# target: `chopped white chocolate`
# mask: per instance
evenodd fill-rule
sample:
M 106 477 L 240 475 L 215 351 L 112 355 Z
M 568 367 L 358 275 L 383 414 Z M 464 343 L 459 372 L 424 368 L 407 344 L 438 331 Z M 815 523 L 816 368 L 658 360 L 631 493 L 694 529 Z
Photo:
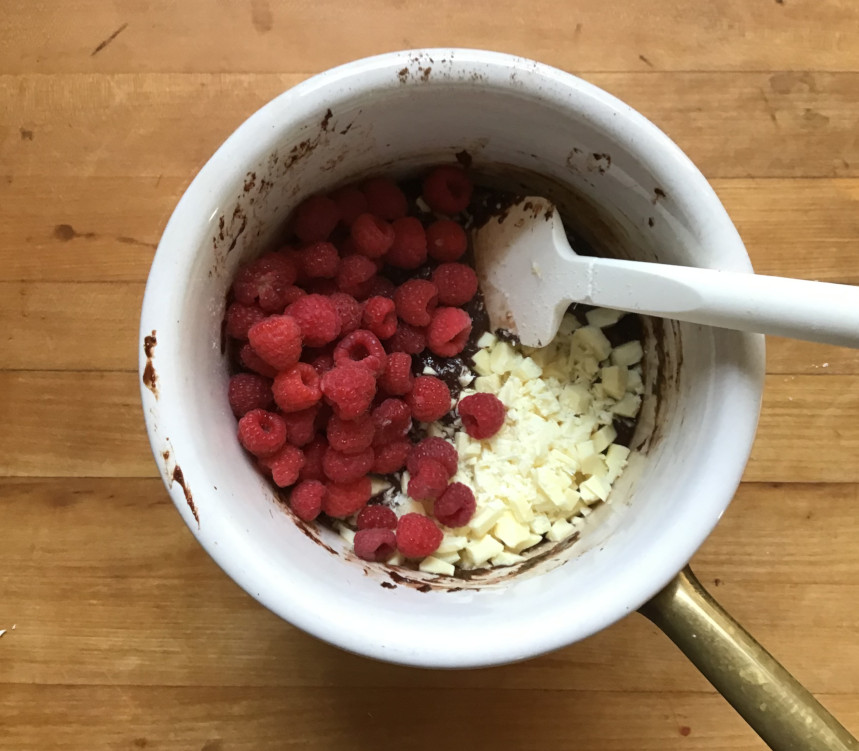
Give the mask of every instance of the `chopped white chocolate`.
M 593 326 L 585 326 L 576 330 L 572 336 L 572 341 L 573 345 L 580 348 L 586 352 L 591 354 L 599 361 L 605 360 L 612 351 L 611 344 L 601 329 Z
M 563 519 L 559 519 L 553 523 L 550 529 L 546 535 L 547 539 L 553 542 L 560 542 L 570 537 L 575 531 L 575 527 L 569 522 Z
M 494 566 L 510 566 L 525 560 L 523 556 L 504 551 L 493 557 L 490 562 Z
M 619 365 L 610 365 L 602 368 L 600 373 L 602 385 L 604 390 L 607 395 L 616 399 L 621 399 L 625 394 L 627 387 L 629 373 L 627 368 Z
M 640 362 L 643 356 L 643 351 L 641 343 L 636 340 L 617 346 L 611 353 L 611 360 L 613 364 L 629 367 Z
M 604 426 L 594 433 L 592 437 L 593 446 L 595 453 L 600 453 L 606 450 L 606 448 L 614 442 L 617 436 L 616 431 L 612 424 L 609 424 Z
M 455 574 L 455 566 L 434 556 L 429 556 L 421 561 L 419 565 L 419 570 L 424 572 L 449 576 Z
M 585 315 L 589 325 L 601 328 L 605 328 L 616 324 L 625 314 L 624 312 L 612 309 L 604 308 L 595 308 L 588 311 Z
M 529 527 L 515 519 L 512 513 L 508 512 L 504 512 L 498 520 L 492 531 L 493 536 L 501 542 L 508 548 L 512 549 L 523 543 L 531 534 Z
M 629 418 L 635 417 L 638 413 L 641 403 L 641 397 L 633 394 L 626 394 L 622 399 L 615 404 L 612 410 L 616 415 Z
M 614 350 L 601 328 L 616 324 L 622 312 L 592 310 L 587 313 L 588 325 L 582 327 L 573 315 L 565 315 L 556 338 L 543 348 L 517 347 L 488 333 L 481 336 L 473 360 L 476 377 L 463 388 L 459 399 L 478 393 L 494 393 L 507 407 L 503 425 L 495 435 L 483 440 L 473 439 L 461 429 L 429 426 L 429 434 L 451 439 L 458 453 L 458 469 L 451 481 L 464 483 L 474 491 L 476 510 L 467 526 L 446 531 L 439 549 L 421 564 L 422 570 L 445 574 L 458 566 L 466 569 L 519 564 L 527 551 L 545 540 L 556 543 L 569 539 L 582 527 L 594 504 L 608 500 L 612 485 L 628 463 L 630 450 L 615 443 L 617 435 L 613 422 L 616 417 L 634 417 L 639 411 L 643 389 L 640 342 L 629 342 Z M 396 510 L 398 514 L 414 511 L 425 514 L 430 507 L 405 499 Z
M 463 562 L 474 568 L 482 565 L 491 558 L 499 554 L 504 551 L 504 545 L 492 536 L 487 535 L 477 539 L 469 541 L 468 545 L 464 548 L 461 554 Z

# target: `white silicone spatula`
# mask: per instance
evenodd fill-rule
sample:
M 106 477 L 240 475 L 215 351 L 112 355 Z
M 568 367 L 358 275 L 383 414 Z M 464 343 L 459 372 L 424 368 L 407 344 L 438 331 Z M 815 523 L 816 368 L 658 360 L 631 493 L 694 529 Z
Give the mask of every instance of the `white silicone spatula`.
M 473 232 L 476 267 L 492 329 L 504 328 L 517 335 L 523 344 L 540 347 L 554 339 L 566 308 L 573 302 L 695 323 L 859 348 L 859 287 L 672 265 L 579 256 L 572 250 L 556 208 L 545 198 L 527 197 L 510 207 L 502 216 L 494 217 Z

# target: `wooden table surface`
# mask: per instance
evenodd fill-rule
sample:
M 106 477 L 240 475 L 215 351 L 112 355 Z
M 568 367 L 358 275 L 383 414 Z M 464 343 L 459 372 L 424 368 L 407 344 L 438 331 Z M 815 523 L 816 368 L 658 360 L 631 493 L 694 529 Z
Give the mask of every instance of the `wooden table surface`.
M 764 745 L 657 630 L 636 614 L 584 642 L 520 665 L 468 672 L 436 672 L 390 666 L 347 655 L 292 628 L 251 600 L 205 555 L 170 504 L 149 451 L 139 404 L 136 368 L 138 315 L 147 272 L 166 220 L 191 178 L 228 134 L 265 101 L 313 73 L 363 55 L 407 47 L 452 45 L 491 48 L 530 56 L 575 73 L 621 97 L 664 129 L 704 171 L 732 215 L 759 272 L 859 284 L 859 8 L 853 0 L 586 0 L 565 4 L 541 0 L 369 0 L 301 2 L 266 0 L 75 0 L 0 4 L 0 628 L 0 746 L 4 751 L 134 749 L 250 750 L 287 747 L 343 749 L 761 749 Z M 692 563 L 706 585 L 856 735 L 859 726 L 859 352 L 777 339 L 768 342 L 768 378 L 759 435 L 738 497 Z

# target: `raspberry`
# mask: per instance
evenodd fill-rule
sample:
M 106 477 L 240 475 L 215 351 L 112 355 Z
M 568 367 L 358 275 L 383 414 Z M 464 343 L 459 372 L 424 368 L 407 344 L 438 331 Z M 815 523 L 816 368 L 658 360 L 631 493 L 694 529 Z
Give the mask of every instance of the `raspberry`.
M 336 414 L 343 419 L 354 419 L 367 411 L 376 393 L 376 385 L 374 375 L 367 367 L 357 364 L 344 363 L 337 365 L 322 377 L 322 390 L 328 403 L 333 407 Z
M 395 530 L 397 525 L 397 517 L 393 510 L 383 505 L 375 504 L 367 506 L 359 512 L 356 522 L 357 530 L 376 529 L 384 529 Z
M 396 306 L 392 299 L 385 297 L 378 296 L 369 298 L 365 303 L 362 320 L 364 326 L 377 336 L 380 340 L 389 338 L 396 332 L 397 324 Z
M 345 454 L 329 446 L 323 457 L 322 464 L 325 475 L 333 482 L 346 483 L 356 480 L 368 474 L 374 462 L 374 453 L 372 448 L 367 448 L 360 452 L 352 454 Z
M 256 374 L 240 373 L 231 377 L 228 388 L 228 398 L 232 411 L 237 418 L 254 409 L 266 409 L 272 405 L 273 399 L 271 388 L 271 381 Z
M 350 236 L 354 245 L 355 252 L 370 259 L 380 258 L 391 248 L 395 239 L 395 232 L 390 223 L 370 213 L 364 213 L 357 217 L 351 227 Z
M 386 341 L 386 345 L 389 352 L 404 352 L 410 354 L 419 354 L 426 348 L 426 333 L 424 329 L 412 326 L 403 322 L 398 325 L 397 330 L 391 338 Z
M 309 198 L 299 205 L 294 215 L 294 230 L 297 237 L 304 242 L 322 241 L 327 239 L 338 223 L 340 218 L 340 213 L 335 201 L 326 196 L 316 195 Z
M 471 181 L 461 168 L 451 165 L 441 165 L 431 171 L 424 180 L 422 186 L 422 196 L 433 211 L 444 214 L 456 214 L 466 209 L 470 201 L 473 188 Z
M 414 377 L 411 370 L 412 364 L 412 356 L 403 352 L 393 352 L 387 356 L 387 362 L 384 372 L 380 377 L 378 382 L 380 387 L 389 395 L 404 395 L 411 391 L 414 381 Z
M 283 412 L 297 412 L 312 407 L 321 399 L 320 379 L 314 368 L 308 363 L 298 363 L 291 368 L 281 372 L 275 377 L 272 389 L 276 403 Z
M 439 291 L 434 283 L 423 279 L 411 279 L 399 286 L 394 294 L 394 300 L 398 317 L 410 325 L 421 327 L 429 325 L 439 300 Z
M 399 518 L 396 533 L 398 550 L 405 558 L 424 558 L 435 552 L 441 543 L 444 534 L 431 519 L 418 513 L 408 513 Z
M 404 217 L 394 221 L 392 226 L 395 234 L 394 242 L 384 257 L 387 263 L 398 268 L 407 269 L 414 269 L 423 264 L 427 257 L 427 247 L 425 230 L 419 220 L 414 217 Z
M 472 321 L 469 315 L 462 309 L 450 307 L 441 307 L 436 310 L 432 321 L 427 330 L 427 343 L 429 348 L 433 353 L 443 357 L 452 357 L 460 353 L 467 343 L 472 327 Z
M 457 482 L 451 484 L 435 502 L 433 512 L 438 521 L 448 527 L 462 527 L 470 521 L 476 508 L 476 503 L 473 491 L 467 486 L 462 483 Z
M 451 398 L 448 386 L 441 380 L 433 376 L 418 376 L 415 380 L 412 391 L 406 395 L 405 400 L 412 412 L 413 417 L 422 422 L 431 422 L 440 418 L 450 410 L 451 404 Z
M 322 467 L 322 459 L 328 447 L 326 440 L 321 436 L 317 435 L 312 441 L 303 448 L 304 460 L 304 464 L 299 475 L 301 480 L 324 480 L 325 476 Z
M 273 315 L 253 325 L 248 332 L 249 341 L 253 351 L 267 363 L 278 370 L 284 370 L 290 368 L 296 364 L 300 358 L 302 347 L 302 333 L 298 322 L 289 316 Z
M 337 312 L 341 322 L 341 336 L 345 335 L 360 327 L 362 312 L 362 306 L 353 296 L 340 292 L 334 292 L 328 296 Z
M 454 446 L 443 439 L 438 437 L 429 437 L 412 447 L 408 457 L 407 468 L 411 475 L 417 473 L 420 465 L 423 461 L 431 460 L 442 465 L 447 473 L 448 479 L 456 473 L 458 466 L 458 455 Z
M 334 361 L 337 366 L 352 363 L 361 365 L 368 368 L 376 378 L 384 372 L 387 362 L 387 358 L 384 348 L 376 335 L 372 332 L 365 329 L 359 329 L 349 334 L 340 341 L 334 351 Z
M 284 308 L 302 297 L 306 294 L 305 290 L 297 286 L 291 286 L 285 290 L 284 295 L 285 303 Z
M 502 402 L 494 394 L 486 393 L 476 393 L 462 399 L 458 405 L 458 411 L 467 434 L 476 439 L 484 439 L 495 435 L 502 426 L 506 415 L 506 410 Z
M 374 434 L 374 424 L 370 414 L 365 414 L 354 420 L 343 420 L 335 415 L 330 418 L 327 427 L 327 437 L 331 448 L 348 455 L 360 453 L 372 445 Z
M 395 533 L 391 529 L 373 528 L 359 530 L 356 534 L 354 540 L 354 550 L 357 557 L 363 560 L 375 562 L 385 562 L 397 551 L 397 539 Z
M 374 463 L 371 472 L 379 474 L 392 474 L 401 470 L 405 466 L 407 457 L 411 447 L 411 443 L 407 440 L 401 440 L 388 443 L 382 446 L 376 447 L 374 451 L 375 455 Z
M 241 340 L 246 340 L 248 337 L 248 331 L 252 326 L 265 318 L 267 314 L 258 305 L 244 305 L 235 301 L 228 308 L 225 315 L 225 331 L 230 337 Z
M 455 221 L 448 219 L 440 219 L 429 225 L 426 231 L 429 257 L 441 262 L 448 262 L 457 261 L 465 252 L 467 248 L 467 237 L 464 229 Z
M 382 446 L 405 438 L 412 426 L 410 408 L 405 402 L 399 399 L 386 399 L 372 411 L 372 419 L 375 431 L 373 446 Z
M 239 360 L 244 367 L 267 378 L 272 378 L 277 374 L 277 370 L 264 361 L 253 349 L 250 344 L 244 344 L 239 352 Z
M 333 355 L 329 354 L 321 354 L 310 360 L 310 364 L 321 378 L 323 375 L 334 367 L 334 362 Z
M 308 522 L 313 521 L 321 512 L 323 501 L 327 493 L 327 489 L 323 483 L 315 480 L 306 480 L 297 484 L 293 489 L 290 495 L 289 502 L 290 506 L 296 515 L 301 519 Z
M 340 221 L 347 227 L 351 226 L 359 215 L 367 211 L 367 200 L 364 194 L 357 188 L 353 186 L 346 186 L 333 192 L 330 197 L 336 203 L 340 216 Z
M 297 321 L 300 327 L 305 345 L 313 347 L 322 346 L 336 339 L 340 332 L 341 324 L 336 309 L 331 301 L 325 296 L 318 294 L 310 294 L 299 298 L 287 308 L 286 313 Z
M 376 266 L 372 260 L 360 255 L 350 255 L 342 258 L 336 281 L 339 290 L 357 298 L 362 296 L 363 286 L 376 274 Z
M 282 418 L 277 414 L 261 409 L 256 409 L 250 411 L 240 418 L 238 425 L 238 438 L 244 448 L 251 453 L 258 457 L 270 456 L 280 450 L 286 441 L 286 426 Z
M 362 189 L 366 197 L 369 211 L 386 220 L 390 221 L 406 216 L 408 209 L 408 205 L 406 197 L 397 185 L 389 179 L 381 177 L 368 179 L 363 185 Z
M 316 419 L 319 409 L 318 404 L 303 410 L 284 414 L 283 418 L 286 425 L 287 433 L 287 441 L 294 446 L 301 447 L 309 443 L 314 438 L 316 430 Z
M 319 241 L 308 245 L 300 251 L 301 267 L 305 277 L 311 279 L 331 279 L 336 277 L 339 267 L 340 259 L 337 249 L 331 243 Z
M 476 272 L 470 267 L 464 264 L 456 263 L 443 263 L 434 270 L 432 276 L 432 281 L 438 289 L 438 300 L 440 304 L 451 306 L 461 306 L 470 301 L 478 291 L 478 280 Z
M 330 518 L 345 518 L 359 511 L 366 505 L 372 494 L 371 478 L 365 476 L 357 480 L 346 483 L 327 483 L 328 494 L 323 500 L 322 509 Z
M 425 459 L 418 465 L 418 471 L 410 476 L 407 491 L 409 496 L 414 499 L 420 501 L 437 499 L 446 489 L 449 478 L 445 469 L 441 464 L 430 459 Z
M 273 481 L 280 487 L 288 487 L 296 483 L 305 460 L 301 450 L 291 444 L 287 443 L 275 454 L 266 458 L 261 458 L 261 462 L 271 471 Z
M 290 256 L 284 253 L 274 252 L 265 254 L 249 264 L 242 267 L 237 272 L 232 289 L 236 301 L 245 305 L 258 304 L 265 312 L 281 312 L 286 304 L 286 296 L 297 278 L 296 265 Z
M 370 278 L 362 287 L 363 296 L 367 298 L 376 296 L 389 298 L 393 299 L 394 294 L 397 286 L 389 279 L 377 274 Z

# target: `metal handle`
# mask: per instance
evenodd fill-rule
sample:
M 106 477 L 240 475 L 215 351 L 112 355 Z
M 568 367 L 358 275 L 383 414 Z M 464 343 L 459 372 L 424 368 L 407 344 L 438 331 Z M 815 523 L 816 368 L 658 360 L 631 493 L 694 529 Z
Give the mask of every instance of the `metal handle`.
M 687 565 L 670 584 L 639 610 L 668 636 L 774 751 L 858 751 L 859 742 L 747 632 L 708 594 Z

